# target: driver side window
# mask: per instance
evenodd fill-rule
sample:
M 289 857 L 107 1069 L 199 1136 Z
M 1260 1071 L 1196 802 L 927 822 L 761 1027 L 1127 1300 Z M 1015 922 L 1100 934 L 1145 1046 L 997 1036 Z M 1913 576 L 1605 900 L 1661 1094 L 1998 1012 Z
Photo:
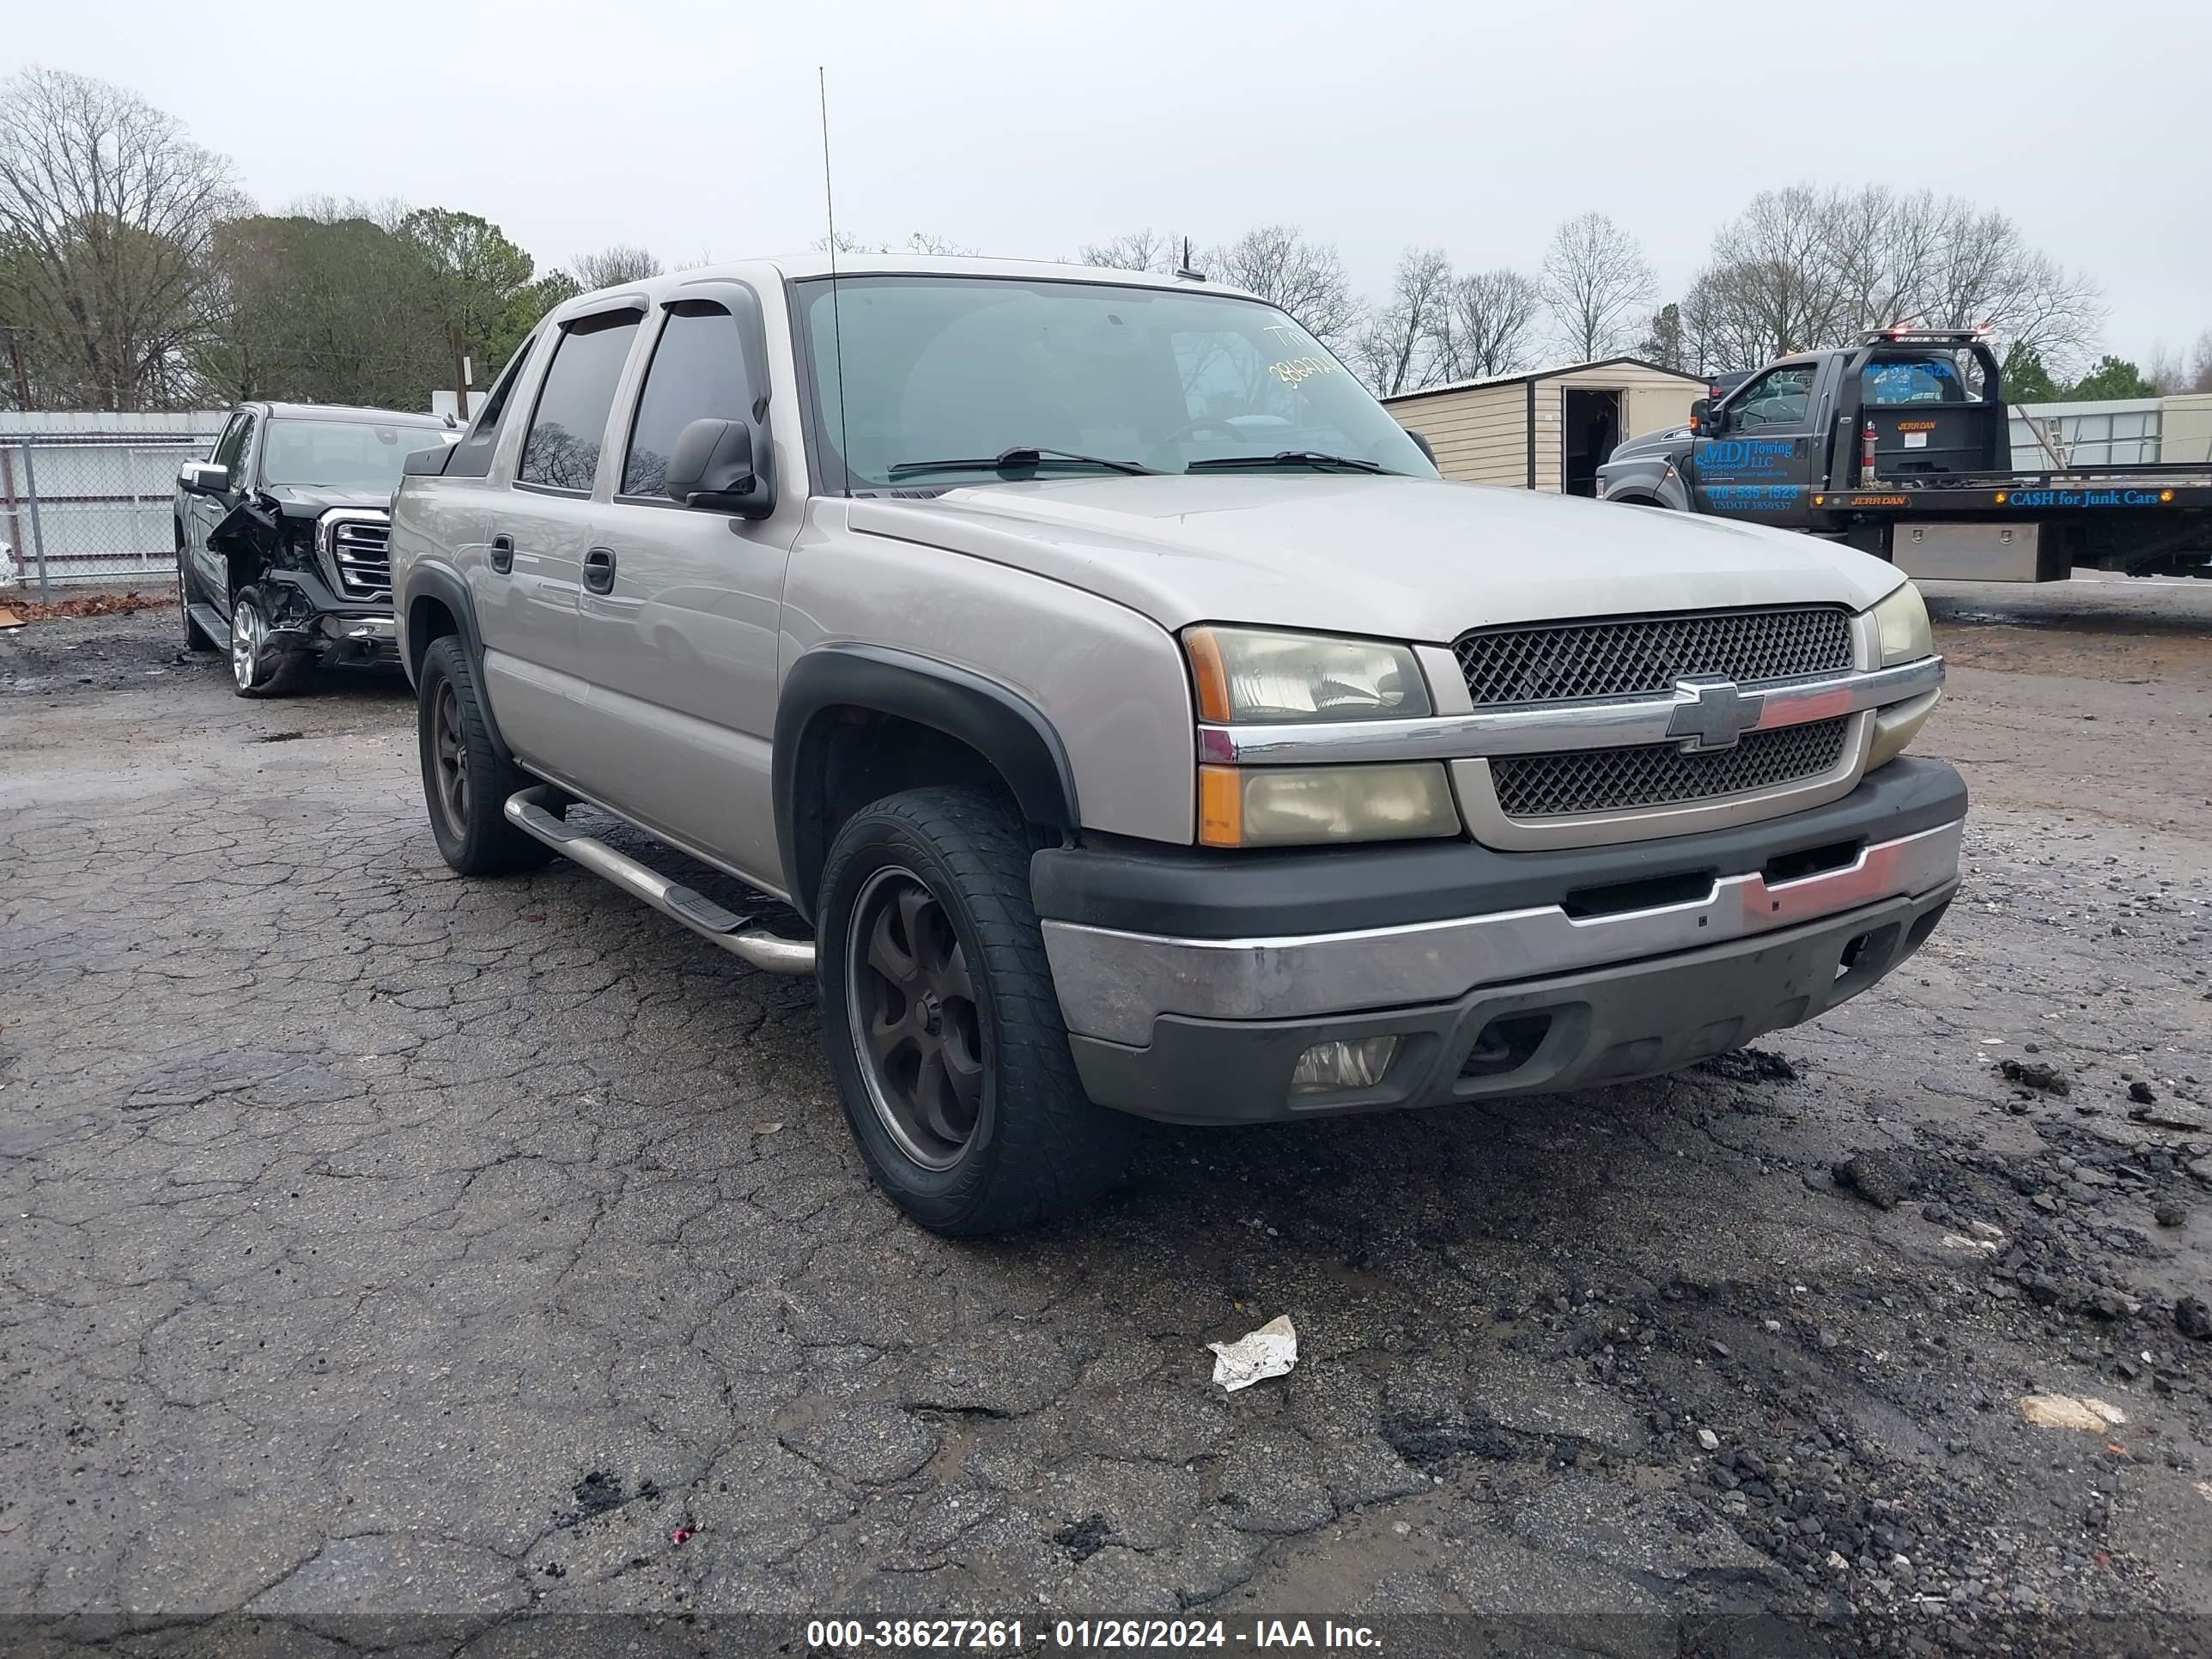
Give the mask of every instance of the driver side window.
M 1729 405 L 1730 428 L 1746 430 L 1768 427 L 1802 427 L 1807 422 L 1815 372 L 1814 365 L 1775 368 L 1754 381 Z
M 215 459 L 227 469 L 228 487 L 234 491 L 242 488 L 245 480 L 246 459 L 250 450 L 256 418 L 252 413 L 241 413 L 230 433 L 227 433 Z

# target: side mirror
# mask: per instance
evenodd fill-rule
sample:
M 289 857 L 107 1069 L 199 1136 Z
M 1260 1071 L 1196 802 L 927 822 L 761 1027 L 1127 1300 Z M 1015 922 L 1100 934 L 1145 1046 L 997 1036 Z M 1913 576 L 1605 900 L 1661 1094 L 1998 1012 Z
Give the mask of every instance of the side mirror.
M 404 476 L 441 476 L 453 451 L 453 440 L 445 440 L 434 448 L 413 452 L 404 459 L 402 470 Z
M 1690 423 L 1693 431 L 1701 436 L 1715 435 L 1726 428 L 1726 415 L 1721 405 L 1715 400 L 1709 398 L 1700 398 L 1693 401 L 1690 412 Z
M 216 495 L 226 492 L 230 483 L 228 468 L 214 463 L 195 461 L 184 463 L 179 469 L 178 483 L 186 493 L 206 495 Z
M 732 513 L 749 519 L 764 518 L 774 509 L 774 483 L 756 463 L 754 428 L 744 421 L 705 418 L 690 422 L 679 435 L 665 465 L 663 494 L 683 505 Z
M 1415 445 L 1432 465 L 1437 464 L 1437 457 L 1431 441 L 1423 433 L 1408 428 L 1408 435 Z

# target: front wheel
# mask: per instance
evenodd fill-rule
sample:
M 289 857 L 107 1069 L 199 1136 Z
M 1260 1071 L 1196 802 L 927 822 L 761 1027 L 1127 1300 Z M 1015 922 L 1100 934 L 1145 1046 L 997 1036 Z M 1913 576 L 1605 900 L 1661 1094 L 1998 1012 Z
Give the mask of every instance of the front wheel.
M 466 653 L 459 637 L 447 635 L 431 642 L 419 672 L 418 744 L 428 814 L 440 854 L 454 871 L 464 875 L 489 875 L 541 867 L 555 855 L 552 849 L 513 824 L 505 817 L 505 803 L 512 794 L 536 781 L 500 753 L 495 744 Z
M 1136 1141 L 1135 1121 L 1090 1102 L 1076 1073 L 1029 890 L 1030 844 L 1020 819 L 999 796 L 970 787 L 929 787 L 896 794 L 864 809 L 843 826 L 827 859 L 818 907 L 819 975 L 828 1059 L 849 1125 L 878 1185 L 912 1219 L 943 1236 L 968 1236 L 1013 1231 L 1054 1219 L 1097 1197 L 1120 1178 Z
M 279 697 L 297 690 L 308 669 L 304 654 L 274 644 L 264 599 L 258 588 L 250 587 L 239 593 L 232 604 L 230 653 L 235 693 L 243 698 Z

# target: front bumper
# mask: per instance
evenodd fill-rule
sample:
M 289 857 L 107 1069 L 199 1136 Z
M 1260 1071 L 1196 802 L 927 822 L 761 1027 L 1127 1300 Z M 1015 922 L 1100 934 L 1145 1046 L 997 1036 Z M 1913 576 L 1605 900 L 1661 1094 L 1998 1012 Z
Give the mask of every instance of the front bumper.
M 1460 843 L 1444 890 L 1486 895 L 1485 907 L 1410 917 L 1401 854 L 1350 854 L 1311 882 L 1310 915 L 1334 919 L 1363 880 L 1375 890 L 1370 926 L 1282 928 L 1237 936 L 1195 899 L 1173 860 L 1147 878 L 1113 866 L 1090 869 L 1075 852 L 1040 854 L 1036 884 L 1045 940 L 1079 1071 L 1100 1103 L 1170 1121 L 1227 1122 L 1563 1090 L 1664 1072 L 1813 1017 L 1878 981 L 1925 940 L 1955 890 L 1966 791 L 1948 766 L 1901 759 L 1818 812 L 1656 845 L 1504 855 Z M 1291 1098 L 1289 1080 L 1299 1054 L 1316 1043 L 1384 1035 L 1401 1039 L 1389 1073 L 1373 1089 Z M 1271 880 L 1217 883 L 1230 920 L 1243 910 L 1281 915 Z M 1182 926 L 1173 934 L 1101 924 L 1128 919 L 1147 880 Z
M 390 615 L 332 615 L 321 618 L 324 659 L 327 663 L 397 665 L 398 659 L 395 622 Z
M 324 664 L 396 664 L 398 659 L 395 623 L 390 600 L 351 600 L 335 592 L 317 572 L 287 568 L 270 570 L 266 580 L 275 596 L 271 639 L 283 648 L 307 652 Z

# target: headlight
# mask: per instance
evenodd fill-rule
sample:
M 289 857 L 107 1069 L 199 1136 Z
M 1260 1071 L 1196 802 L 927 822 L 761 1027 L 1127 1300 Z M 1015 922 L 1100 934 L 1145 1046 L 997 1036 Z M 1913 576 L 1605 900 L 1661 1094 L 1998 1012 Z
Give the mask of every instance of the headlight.
M 1200 769 L 1200 841 L 1214 847 L 1273 847 L 1457 835 L 1461 825 L 1444 767 L 1437 763 L 1301 768 L 1202 766 Z
M 1933 653 L 1932 631 L 1923 597 L 1913 582 L 1908 580 L 1873 608 L 1880 633 L 1883 666 L 1887 666 L 1923 659 Z
M 1414 653 L 1404 646 L 1360 640 L 1219 627 L 1200 627 L 1183 635 L 1194 675 L 1200 719 L 1213 723 L 1301 723 L 1428 715 L 1432 710 Z
M 1899 756 L 1923 727 L 1940 697 L 1940 690 L 1932 690 L 1917 697 L 1877 710 L 1865 771 L 1870 772 Z

